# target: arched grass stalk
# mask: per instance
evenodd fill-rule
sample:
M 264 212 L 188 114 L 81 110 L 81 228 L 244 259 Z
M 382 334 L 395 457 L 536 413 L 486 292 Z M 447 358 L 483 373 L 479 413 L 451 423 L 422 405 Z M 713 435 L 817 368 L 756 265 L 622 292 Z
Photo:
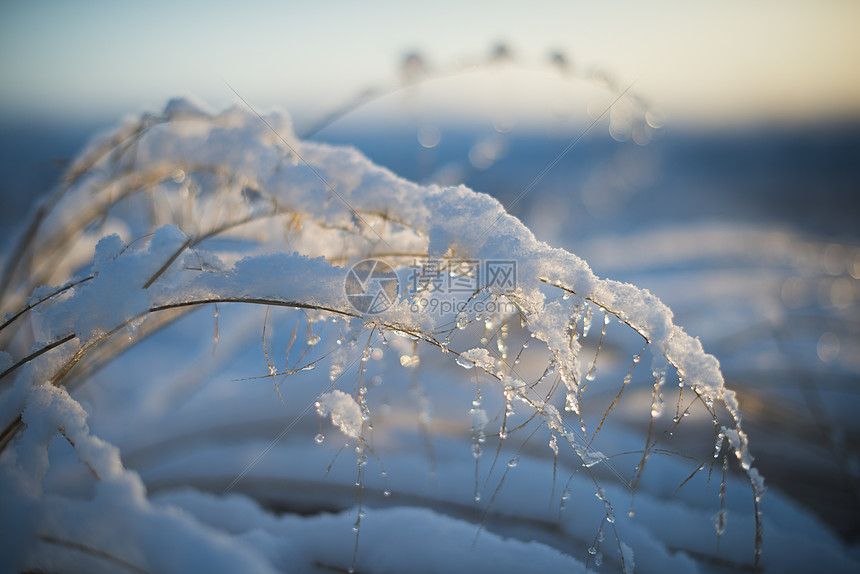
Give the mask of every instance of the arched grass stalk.
M 329 366 L 329 382 L 313 403 L 325 424 L 337 427 L 356 454 L 354 512 L 355 536 L 343 567 L 362 569 L 362 547 L 380 539 L 366 536 L 367 483 L 379 479 L 365 467 L 369 455 L 378 460 L 384 482 L 395 477 L 377 440 L 377 420 L 382 421 L 367 363 L 388 353 L 397 379 L 409 368 L 418 385 L 418 365 L 425 359 L 460 368 L 453 377 L 475 390 L 471 427 L 474 488 L 478 527 L 488 529 L 492 510 L 521 469 L 517 464 L 497 465 L 495 461 L 532 457 L 532 437 L 546 436 L 552 454 L 553 498 L 558 464 L 582 469 L 597 498 L 597 538 L 570 551 L 585 568 L 604 558 L 627 571 L 632 556 L 617 526 L 612 486 L 638 494 L 651 455 L 676 452 L 659 444 L 686 427 L 684 414 L 696 403 L 725 439 L 753 491 L 755 532 L 750 562 L 757 567 L 762 547 L 759 502 L 765 488 L 752 462 L 735 395 L 726 388 L 716 360 L 672 321 L 672 312 L 648 291 L 595 276 L 583 259 L 540 242 L 494 199 L 463 187 L 419 186 L 376 166 L 354 150 L 297 140 L 285 115 L 256 116 L 238 107 L 216 115 L 177 100 L 156 120 L 144 120 L 96 146 L 74 165 L 58 194 L 42 208 L 7 263 L 2 302 L 11 314 L 0 329 L 8 350 L 0 376 L 2 473 L 7 501 L 23 500 L 39 512 L 13 560 L 23 568 L 34 564 L 33 543 L 45 537 L 65 541 L 66 517 L 100 511 L 99 500 L 127 504 L 130 521 L 156 521 L 204 549 L 215 541 L 148 501 L 141 478 L 124 466 L 118 450 L 89 433 L 85 410 L 67 388 L 140 340 L 140 336 L 206 306 L 218 306 L 216 341 L 223 333 L 221 310 L 238 306 L 264 309 L 261 343 L 264 366 L 286 408 L 294 408 L 296 389 L 287 390 L 277 377 L 299 377 L 307 364 Z M 597 448 L 647 348 L 652 361 L 651 398 L 645 410 L 648 431 L 632 475 Z M 94 505 L 46 493 L 50 438 L 59 431 L 96 475 Z M 360 261 L 383 259 L 401 288 L 384 308 L 362 309 L 350 288 Z M 660 431 L 665 378 L 672 377 L 696 396 L 681 410 L 681 394 L 670 429 Z M 613 329 L 636 334 L 633 366 L 616 373 L 607 350 Z M 508 265 L 515 270 L 515 281 L 494 283 L 463 268 L 463 261 Z M 147 558 L 146 571 L 165 565 L 146 536 L 131 536 L 130 553 Z M 419 303 L 438 296 L 437 281 L 472 285 L 451 296 L 449 309 Z M 463 390 L 423 373 L 420 386 L 455 402 Z M 599 386 L 622 387 L 592 421 L 590 396 Z M 287 312 L 291 329 L 281 351 L 267 310 Z M 436 265 L 423 283 L 410 290 L 407 276 L 420 258 Z M 417 419 L 431 451 L 438 428 L 423 405 Z M 248 474 L 311 407 L 307 407 L 239 476 Z M 68 543 L 99 551 L 85 527 Z M 492 465 L 479 464 L 486 441 L 498 440 Z M 315 358 L 316 333 L 324 333 L 332 348 Z M 610 529 L 616 541 L 610 553 L 598 539 Z M 230 558 L 247 566 L 258 559 L 239 553 Z M 304 343 L 296 336 L 303 321 L 310 335 Z M 336 327 L 314 331 L 312 324 L 337 322 Z M 56 286 L 32 289 L 49 276 Z M 351 368 L 359 369 L 352 385 L 345 384 Z M 600 329 L 590 326 L 595 316 L 605 318 Z M 126 561 L 126 555 L 104 549 L 104 553 Z M 704 456 L 713 454 L 709 436 Z

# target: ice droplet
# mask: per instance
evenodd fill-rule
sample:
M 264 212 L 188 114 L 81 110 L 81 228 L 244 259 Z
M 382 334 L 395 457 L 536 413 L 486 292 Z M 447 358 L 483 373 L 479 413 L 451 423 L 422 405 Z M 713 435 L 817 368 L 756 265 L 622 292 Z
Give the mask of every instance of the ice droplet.
M 308 346 L 313 346 L 320 342 L 321 338 L 320 336 L 314 333 L 307 339 L 307 342 Z
M 714 452 L 713 457 L 718 458 L 722 447 L 725 436 L 723 432 L 719 433 L 715 442 Z
M 385 489 L 383 492 L 383 496 L 385 497 L 389 497 L 391 496 L 391 492 L 389 489 Z
M 582 336 L 586 338 L 591 328 L 592 322 L 592 312 L 589 306 L 586 311 L 585 315 L 583 319 Z
M 728 512 L 726 509 L 721 509 L 711 518 L 718 536 L 722 536 L 725 532 Z
M 508 461 L 508 467 L 511 468 L 518 466 L 519 458 L 520 457 L 516 456 L 514 457 Z
M 323 444 L 323 443 L 325 439 L 324 435 L 320 433 L 318 433 L 314 438 L 315 443 L 318 444 Z
M 458 365 L 459 365 L 465 369 L 469 369 L 475 367 L 475 363 L 472 361 L 458 357 L 457 357 L 456 361 Z

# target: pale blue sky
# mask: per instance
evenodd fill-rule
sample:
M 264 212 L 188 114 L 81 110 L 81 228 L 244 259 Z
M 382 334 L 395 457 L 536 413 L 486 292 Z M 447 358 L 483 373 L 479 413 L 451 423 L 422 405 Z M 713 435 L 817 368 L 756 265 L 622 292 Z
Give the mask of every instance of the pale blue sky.
M 116 116 L 160 107 L 172 95 L 194 95 L 217 109 L 236 101 L 223 79 L 258 106 L 278 105 L 292 111 L 332 107 L 365 87 L 395 82 L 402 53 L 416 48 L 438 64 L 453 65 L 458 58 L 484 56 L 495 42 L 506 41 L 525 64 L 537 64 L 552 49 L 563 49 L 579 64 L 606 67 L 624 84 L 637 79 L 636 89 L 678 118 L 705 121 L 743 120 L 764 114 L 795 117 L 824 115 L 847 109 L 860 112 L 860 33 L 860 3 L 851 0 L 665 1 L 547 2 L 474 2 L 464 6 L 447 0 L 426 4 L 390 2 L 246 2 L 241 6 L 218 2 L 45 1 L 35 2 L 4 2 L 0 8 L 0 117 L 20 114 L 81 117 Z

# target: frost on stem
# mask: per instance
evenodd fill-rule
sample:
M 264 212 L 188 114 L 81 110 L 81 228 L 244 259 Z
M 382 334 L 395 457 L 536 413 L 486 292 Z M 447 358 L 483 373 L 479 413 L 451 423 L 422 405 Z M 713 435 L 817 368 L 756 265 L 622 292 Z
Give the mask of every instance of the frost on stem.
M 239 106 L 214 115 L 187 101 L 177 99 L 159 116 L 147 117 L 90 148 L 77 162 L 7 261 L 8 276 L 0 294 L 4 312 L 11 313 L 1 327 L 4 401 L 0 410 L 3 448 L 16 436 L 40 455 L 3 458 L 3 473 L 39 475 L 34 460 L 47 455 L 46 445 L 28 438 L 45 430 L 22 421 L 31 389 L 46 385 L 61 388 L 161 325 L 200 305 L 216 304 L 216 342 L 225 335 L 220 313 L 226 304 L 263 305 L 302 311 L 307 321 L 306 348 L 323 348 L 322 335 L 337 337 L 329 362 L 331 388 L 316 399 L 316 411 L 365 448 L 362 432 L 369 423 L 367 395 L 374 393 L 361 371 L 353 395 L 335 388 L 354 362 L 372 363 L 373 343 L 357 344 L 361 333 L 377 334 L 414 373 L 420 367 L 418 347 L 433 349 L 475 374 L 476 396 L 469 411 L 475 464 L 475 501 L 480 500 L 478 458 L 492 436 L 487 427 L 498 424 L 497 460 L 504 440 L 523 436 L 531 422 L 549 434 L 549 447 L 556 462 L 565 443 L 585 474 L 595 481 L 598 469 L 617 470 L 591 444 L 627 386 L 644 351 L 640 351 L 590 439 L 585 438 L 587 392 L 604 383 L 596 361 L 609 326 L 637 332 L 654 357 L 649 426 L 661 417 L 665 375 L 672 368 L 717 421 L 714 404 L 723 403 L 731 420 L 721 421 L 722 432 L 751 483 L 757 504 L 765 488 L 753 465 L 735 395 L 726 389 L 717 361 L 672 321 L 672 312 L 653 295 L 634 286 L 596 277 L 578 256 L 542 243 L 493 197 L 464 188 L 415 185 L 370 162 L 356 150 L 296 139 L 287 116 L 275 112 L 262 118 Z M 451 263 L 461 260 L 515 262 L 516 286 L 481 285 L 457 300 L 451 312 L 416 304 L 404 292 L 391 306 L 371 316 L 354 309 L 343 289 L 349 265 L 372 257 L 383 258 L 400 274 L 416 259 Z M 599 490 L 607 524 L 614 525 L 615 516 L 604 490 Z M 526 376 L 526 362 L 544 351 L 546 359 L 534 373 Z M 505 454 L 505 471 L 524 465 L 519 453 Z M 641 473 L 654 444 L 650 431 L 637 472 Z M 501 396 L 501 411 L 494 413 L 484 388 Z M 315 364 L 283 371 L 269 363 L 271 378 L 310 368 Z M 628 546 L 619 546 L 619 556 L 633 567 Z M 118 334 L 131 325 L 135 336 L 118 341 Z M 594 316 L 604 318 L 601 330 L 592 327 Z M 582 356 L 597 342 L 595 355 Z

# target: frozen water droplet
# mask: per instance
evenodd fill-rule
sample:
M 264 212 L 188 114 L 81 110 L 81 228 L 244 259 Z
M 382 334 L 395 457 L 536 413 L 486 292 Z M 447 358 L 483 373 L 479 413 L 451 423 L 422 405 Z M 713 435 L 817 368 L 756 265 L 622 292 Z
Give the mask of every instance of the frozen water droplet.
M 307 339 L 307 343 L 309 346 L 313 346 L 320 342 L 321 338 L 321 337 L 314 333 Z
M 585 337 L 587 336 L 592 324 L 592 314 L 591 309 L 592 308 L 588 307 L 584 316 L 583 321 L 582 336 Z
M 478 492 L 476 492 L 474 496 L 474 500 L 476 503 L 480 502 L 481 498 L 481 494 Z
M 383 492 L 383 496 L 385 497 L 389 497 L 391 496 L 391 492 L 389 489 L 385 489 Z
M 325 438 L 323 434 L 319 433 L 314 437 L 314 441 L 318 444 L 323 444 Z
M 614 510 L 608 501 L 604 501 L 606 514 L 606 521 L 609 523 L 615 523 L 615 517 Z
M 715 441 L 715 445 L 713 457 L 718 458 L 722 447 L 725 436 L 721 431 L 718 435 Z
M 592 555 L 592 556 L 596 554 L 597 552 L 597 548 L 594 546 L 592 546 L 588 548 L 588 554 Z
M 315 363 L 311 363 L 301 369 L 301 370 L 306 371 L 310 371 L 315 369 L 316 365 Z
M 720 509 L 712 518 L 713 524 L 718 535 L 721 536 L 725 533 L 728 510 L 724 509 Z
M 472 361 L 458 357 L 456 360 L 457 364 L 466 369 L 470 369 L 474 367 L 475 367 L 475 363 Z
M 518 466 L 519 458 L 520 457 L 516 456 L 514 457 L 508 461 L 508 467 L 511 468 Z

